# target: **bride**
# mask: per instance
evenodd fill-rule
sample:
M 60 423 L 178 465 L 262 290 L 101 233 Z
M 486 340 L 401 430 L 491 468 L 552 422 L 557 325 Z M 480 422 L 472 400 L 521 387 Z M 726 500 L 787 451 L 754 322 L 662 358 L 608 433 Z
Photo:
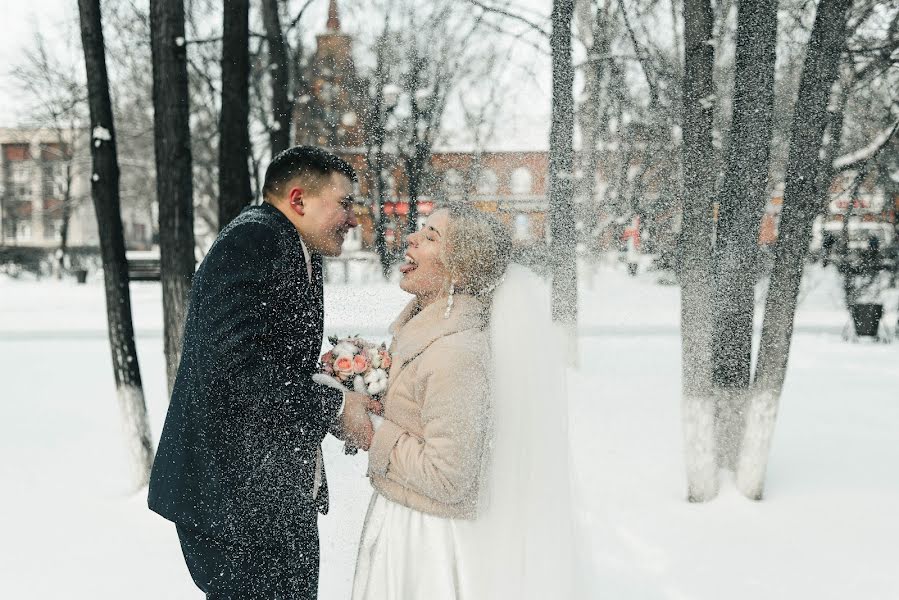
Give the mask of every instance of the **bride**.
M 406 262 L 401 268 L 401 288 L 415 296 L 391 326 L 393 359 L 382 421 L 378 422 L 368 456 L 368 472 L 374 491 L 367 513 L 358 554 L 352 594 L 353 600 L 452 600 L 570 598 L 572 594 L 572 518 L 568 464 L 567 416 L 561 348 L 550 318 L 549 294 L 542 280 L 524 267 L 509 263 L 511 241 L 507 229 L 490 216 L 467 206 L 435 210 L 422 230 L 409 236 Z

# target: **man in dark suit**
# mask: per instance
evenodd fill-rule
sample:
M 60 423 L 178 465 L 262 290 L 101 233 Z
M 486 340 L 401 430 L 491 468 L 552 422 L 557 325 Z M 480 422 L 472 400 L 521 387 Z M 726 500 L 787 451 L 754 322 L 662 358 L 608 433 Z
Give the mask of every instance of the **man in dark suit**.
M 318 148 L 296 147 L 275 156 L 265 175 L 263 204 L 247 208 L 221 232 L 194 276 L 178 373 L 150 481 L 148 507 L 176 524 L 187 566 L 197 586 L 211 599 L 312 598 L 317 597 L 319 557 L 317 513 L 327 513 L 328 497 L 320 444 L 330 429 L 354 445 L 367 450 L 373 431 L 365 410 L 379 407 L 365 395 L 335 390 L 312 382 L 323 337 L 322 255 L 339 256 L 346 231 L 356 226 L 352 196 L 353 168 L 337 157 Z

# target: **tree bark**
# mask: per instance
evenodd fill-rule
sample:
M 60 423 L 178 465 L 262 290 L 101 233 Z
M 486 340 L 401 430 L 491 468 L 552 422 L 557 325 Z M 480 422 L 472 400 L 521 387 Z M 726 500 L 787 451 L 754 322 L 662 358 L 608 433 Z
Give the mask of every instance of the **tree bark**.
M 580 194 L 584 203 L 584 208 L 581 212 L 588 252 L 592 257 L 598 254 L 598 246 L 595 239 L 599 207 L 596 201 L 596 178 L 599 165 L 599 151 L 598 144 L 605 126 L 605 117 L 609 110 L 602 110 L 602 79 L 606 60 L 609 60 L 610 42 L 608 31 L 606 8 L 602 6 L 597 6 L 594 13 L 589 58 L 585 72 L 585 90 L 587 98 L 579 113 L 580 128 L 583 135 L 583 148 L 580 162 L 583 177 L 580 183 Z M 588 284 L 592 279 L 592 267 L 587 270 Z
M 685 63 L 683 87 L 683 189 L 683 222 L 679 247 L 679 276 L 681 284 L 682 397 L 685 457 L 689 500 L 697 502 L 711 500 L 718 492 L 718 468 L 715 437 L 715 412 L 711 389 L 711 247 L 712 201 L 716 169 L 712 141 L 714 94 L 713 71 L 713 14 L 709 0 L 684 0 L 684 51 Z
M 65 182 L 62 203 L 62 210 L 60 228 L 59 234 L 60 238 L 58 257 L 58 263 L 59 277 L 61 278 L 62 274 L 65 269 L 66 257 L 68 250 L 68 239 L 72 210 L 72 185 L 73 181 L 72 156 L 70 151 L 66 148 L 64 156 L 66 173 L 65 174 Z
M 386 27 L 376 43 L 376 62 L 373 77 L 375 89 L 369 98 L 367 109 L 367 117 L 363 122 L 366 129 L 366 160 L 371 184 L 374 194 L 371 207 L 374 231 L 374 248 L 379 257 L 383 276 L 388 279 L 392 264 L 392 255 L 386 245 L 384 215 L 385 193 L 386 184 L 384 174 L 386 163 L 384 149 L 387 134 L 386 125 L 394 106 L 389 106 L 384 92 L 389 80 L 388 66 L 386 62 L 388 33 Z
M 374 212 L 374 243 L 376 252 L 379 256 L 382 273 L 385 279 L 389 278 L 390 269 L 392 265 L 392 252 L 387 248 L 385 224 L 385 194 L 386 184 L 384 176 L 385 163 L 384 150 L 384 142 L 382 138 L 377 144 L 374 152 L 373 159 L 369 164 L 369 168 L 373 169 L 375 185 Z
M 164 343 L 169 390 L 171 392 L 180 359 L 181 344 L 190 288 L 195 265 L 194 253 L 192 159 L 190 142 L 187 64 L 183 0 L 150 0 L 151 43 L 153 78 L 154 130 L 161 269 L 164 322 Z
M 219 130 L 219 185 L 218 226 L 221 231 L 253 199 L 249 169 L 250 142 L 249 135 L 249 76 L 250 72 L 249 55 L 249 0 L 227 0 L 223 3 L 224 9 L 222 50 L 222 100 Z
M 554 0 L 552 14 L 552 30 L 550 40 L 552 59 L 552 110 L 550 135 L 549 184 L 550 231 L 551 235 L 550 264 L 552 275 L 552 303 L 553 319 L 563 326 L 569 339 L 569 363 L 575 359 L 575 340 L 577 316 L 577 275 L 576 236 L 573 205 L 573 157 L 574 102 L 573 95 L 574 72 L 572 62 L 572 20 L 574 9 L 574 0 Z
M 793 118 L 783 206 L 775 252 L 775 261 L 766 301 L 763 328 L 752 398 L 748 410 L 745 434 L 737 471 L 737 486 L 743 494 L 752 499 L 762 499 L 768 458 L 780 398 L 786 373 L 798 294 L 804 259 L 808 251 L 813 220 L 818 212 L 817 202 L 820 196 L 817 186 L 824 129 L 828 123 L 827 107 L 836 78 L 841 54 L 845 44 L 845 28 L 851 0 L 821 0 L 818 6 L 801 77 L 798 97 Z
M 419 56 L 414 45 L 410 50 L 410 71 L 408 75 L 408 88 L 411 95 L 411 138 L 408 151 L 404 159 L 408 184 L 408 212 L 406 221 L 405 234 L 409 235 L 417 231 L 418 209 L 418 198 L 424 174 L 425 162 L 430 156 L 430 150 L 427 138 L 429 134 L 428 127 L 424 132 L 420 131 L 419 125 L 423 120 L 427 128 L 429 120 L 426 108 L 422 107 L 417 94 L 421 84 L 421 75 L 426 59 Z M 403 235 L 398 230 L 397 235 Z
M 406 171 L 408 179 L 408 211 L 405 232 L 406 236 L 417 231 L 418 211 L 418 199 L 424 177 L 424 173 L 426 161 L 430 158 L 430 150 L 425 148 L 425 143 L 421 140 L 416 140 L 413 152 L 406 160 Z
M 268 42 L 269 56 L 269 67 L 272 90 L 272 121 L 269 132 L 272 158 L 276 155 L 290 146 L 290 130 L 293 105 L 289 97 L 289 69 L 287 48 L 280 21 L 278 0 L 262 0 L 262 6 L 263 18 Z
M 135 343 L 131 309 L 129 282 L 119 196 L 119 171 L 116 149 L 116 142 L 106 66 L 99 0 L 79 0 L 80 27 L 86 67 L 90 122 L 93 140 L 91 147 L 92 162 L 91 193 L 97 219 L 104 276 L 108 332 L 119 407 L 125 428 L 125 436 L 132 468 L 133 489 L 137 490 L 147 484 L 154 455 Z
M 443 109 L 445 105 L 445 85 L 443 80 L 446 74 L 438 68 L 430 82 L 422 81 L 429 60 L 437 60 L 427 57 L 422 57 L 413 49 L 410 60 L 411 68 L 406 80 L 411 97 L 411 139 L 404 159 L 408 181 L 408 201 L 409 209 L 407 217 L 405 234 L 409 235 L 418 230 L 418 202 L 432 154 L 434 139 L 438 130 Z M 419 99 L 416 92 L 429 82 L 431 86 L 431 93 L 425 98 Z
M 773 131 L 774 92 L 777 24 L 777 0 L 738 1 L 731 143 L 727 155 L 723 185 L 719 195 L 719 209 L 715 243 L 712 350 L 712 378 L 716 396 L 719 459 L 723 467 L 735 469 L 743 429 L 746 394 L 751 382 L 753 324 L 759 229 L 768 199 L 769 152 Z

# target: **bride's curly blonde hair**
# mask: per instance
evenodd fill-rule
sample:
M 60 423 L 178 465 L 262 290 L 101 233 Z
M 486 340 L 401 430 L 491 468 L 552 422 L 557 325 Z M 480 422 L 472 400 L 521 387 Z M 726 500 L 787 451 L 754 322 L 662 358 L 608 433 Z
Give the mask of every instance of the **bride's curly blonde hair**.
M 457 291 L 469 294 L 489 302 L 492 293 L 500 281 L 510 260 L 512 245 L 511 235 L 507 227 L 491 215 L 468 205 L 455 204 L 444 207 L 449 216 L 443 252 L 443 262 L 452 275 Z

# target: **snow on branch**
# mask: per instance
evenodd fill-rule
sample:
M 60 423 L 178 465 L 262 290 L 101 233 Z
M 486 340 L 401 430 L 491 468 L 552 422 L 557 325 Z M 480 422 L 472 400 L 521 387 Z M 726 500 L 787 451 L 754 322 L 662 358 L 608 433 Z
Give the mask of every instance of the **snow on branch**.
M 854 170 L 875 157 L 888 144 L 899 128 L 899 120 L 890 127 L 884 130 L 879 134 L 867 145 L 853 152 L 848 153 L 836 158 L 833 162 L 833 167 L 835 171 Z

